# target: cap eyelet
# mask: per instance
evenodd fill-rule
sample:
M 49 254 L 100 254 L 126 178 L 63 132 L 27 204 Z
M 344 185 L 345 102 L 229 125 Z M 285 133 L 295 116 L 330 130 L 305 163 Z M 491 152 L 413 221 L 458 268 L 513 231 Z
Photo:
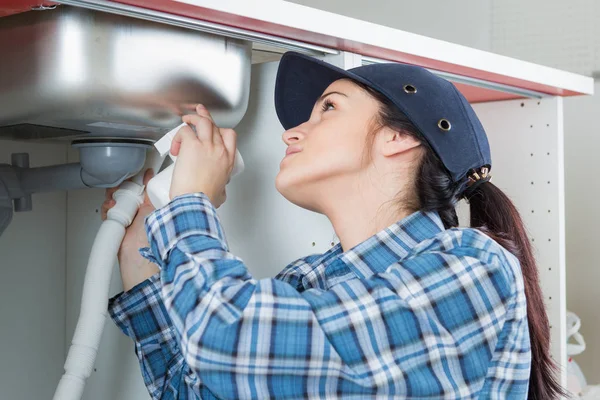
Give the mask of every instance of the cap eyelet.
M 409 94 L 413 94 L 417 92 L 417 88 L 414 86 L 410 84 L 407 84 L 406 86 L 405 84 L 403 88 L 405 92 Z
M 441 130 L 446 131 L 450 131 L 452 127 L 450 122 L 446 119 L 443 118 L 438 121 L 438 126 Z

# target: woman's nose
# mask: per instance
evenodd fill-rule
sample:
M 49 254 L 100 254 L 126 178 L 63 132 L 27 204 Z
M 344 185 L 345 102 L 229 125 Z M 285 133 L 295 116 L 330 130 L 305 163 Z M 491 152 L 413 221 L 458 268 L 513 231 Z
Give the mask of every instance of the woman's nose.
M 304 134 L 301 132 L 296 129 L 298 128 L 294 128 L 292 129 L 284 132 L 282 138 L 283 136 L 283 141 L 288 145 L 290 145 L 294 143 L 299 141 L 304 138 Z

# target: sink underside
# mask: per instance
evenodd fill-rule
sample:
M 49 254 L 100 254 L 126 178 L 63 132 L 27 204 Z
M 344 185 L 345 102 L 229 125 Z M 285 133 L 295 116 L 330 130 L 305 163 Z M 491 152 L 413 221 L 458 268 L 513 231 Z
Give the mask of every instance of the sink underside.
M 181 122 L 181 115 L 192 112 L 195 104 L 204 103 L 220 126 L 233 127 L 242 119 L 247 107 L 250 79 L 251 43 L 132 18 L 70 7 L 61 6 L 53 10 L 28 12 L 0 19 L 0 139 L 28 140 L 96 137 L 156 139 Z

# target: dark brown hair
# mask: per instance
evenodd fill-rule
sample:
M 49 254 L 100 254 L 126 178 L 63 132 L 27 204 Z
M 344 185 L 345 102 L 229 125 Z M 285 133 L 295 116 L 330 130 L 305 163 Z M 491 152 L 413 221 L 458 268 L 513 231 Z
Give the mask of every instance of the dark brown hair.
M 510 199 L 498 188 L 490 182 L 485 182 L 469 192 L 468 199 L 470 207 L 470 226 L 481 230 L 518 258 L 523 274 L 532 357 L 528 398 L 534 400 L 550 400 L 566 395 L 556 376 L 557 368 L 550 355 L 550 328 L 539 280 L 539 274 L 525 227 L 518 211 Z M 402 199 L 405 207 L 417 210 L 438 212 L 446 229 L 458 226 L 458 218 L 455 208 L 458 201 L 462 198 L 467 178 L 460 182 L 454 182 L 444 165 L 423 136 L 401 111 L 382 94 L 360 83 L 355 82 L 380 103 L 381 107 L 375 122 L 378 127 L 387 127 L 414 137 L 419 140 L 424 151 L 420 164 L 415 173 L 414 191 L 416 195 L 414 199 Z

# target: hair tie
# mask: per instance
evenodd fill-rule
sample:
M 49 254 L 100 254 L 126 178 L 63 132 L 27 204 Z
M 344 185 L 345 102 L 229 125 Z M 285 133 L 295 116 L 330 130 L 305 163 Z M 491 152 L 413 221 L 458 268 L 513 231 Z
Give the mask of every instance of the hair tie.
M 468 180 L 466 188 L 463 192 L 463 196 L 462 197 L 466 198 L 470 197 L 481 184 L 488 182 L 492 179 L 492 175 L 489 174 L 489 167 L 485 166 L 477 170 L 473 170 L 471 174 L 468 176 Z

